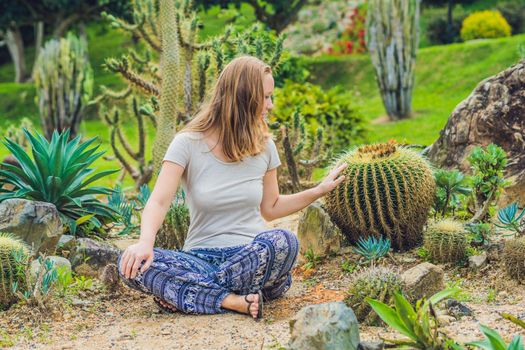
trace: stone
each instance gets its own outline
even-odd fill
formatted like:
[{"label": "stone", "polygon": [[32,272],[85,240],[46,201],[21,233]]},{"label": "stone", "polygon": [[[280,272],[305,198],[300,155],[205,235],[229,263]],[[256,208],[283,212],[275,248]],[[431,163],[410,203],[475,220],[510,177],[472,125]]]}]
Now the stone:
[{"label": "stone", "polygon": [[120,280],[117,266],[113,263],[110,263],[103,267],[98,277],[105,287],[110,294],[116,294],[120,289]]},{"label": "stone", "polygon": [[505,179],[511,183],[503,191],[498,203],[498,207],[503,207],[510,203],[518,202],[521,207],[525,206],[525,145],[525,97],[525,59],[518,63],[499,73],[480,82],[470,95],[456,107],[450,116],[446,125],[441,131],[438,139],[429,149],[428,156],[432,162],[439,167],[452,168],[457,168],[466,173],[471,173],[470,165],[467,158],[475,146],[486,146],[493,142],[503,148],[507,152],[508,160],[505,170]]},{"label": "stone", "polygon": [[55,253],[57,244],[63,232],[63,227],[56,207],[50,203],[33,201],[18,199],[8,199],[0,202],[0,232],[8,232],[13,234],[27,243],[32,249],[32,253],[35,257],[40,253],[51,255]]},{"label": "stone", "polygon": [[441,290],[444,289],[444,272],[442,268],[427,262],[424,262],[413,267],[402,273],[401,277],[411,298],[415,300],[425,297],[429,297]]},{"label": "stone", "polygon": [[498,242],[492,242],[488,245],[486,250],[488,259],[491,262],[495,261],[499,261],[503,256],[504,248],[504,241],[500,241]]},{"label": "stone", "polygon": [[89,273],[85,275],[96,277],[98,276],[99,270],[111,263],[115,265],[121,252],[119,249],[105,242],[96,241],[88,238],[79,238],[76,245],[69,255],[69,260],[70,260],[74,270],[78,272],[76,268],[85,265],[89,266],[92,270],[86,269]]},{"label": "stone", "polygon": [[57,247],[57,250],[64,251],[62,250],[68,251],[70,252],[75,246],[77,242],[75,237],[71,235],[62,235],[59,240]]},{"label": "stone", "polygon": [[468,264],[471,269],[478,270],[485,266],[487,263],[487,255],[488,254],[484,253],[480,255],[470,256],[468,259]]},{"label": "stone", "polygon": [[339,349],[356,350],[360,342],[359,333],[359,325],[353,310],[347,306],[342,302],[332,302],[316,305],[306,306],[299,311],[290,322],[290,335],[289,350],[335,350]]},{"label": "stone", "polygon": [[358,346],[358,350],[383,350],[385,347],[385,343],[382,341],[362,341],[364,342],[360,342]]},{"label": "stone", "polygon": [[473,315],[473,311],[469,307],[455,299],[448,299],[446,302],[447,311],[449,315],[453,316],[458,319],[464,316],[471,316]]},{"label": "stone", "polygon": [[441,326],[446,326],[453,322],[457,321],[456,320],[453,316],[445,315],[439,315],[437,318],[438,324]]},{"label": "stone", "polygon": [[338,253],[341,247],[342,237],[340,230],[331,220],[328,214],[323,208],[320,202],[316,201],[306,208],[299,220],[297,234],[300,245],[300,252],[303,256],[310,248],[316,256],[325,256],[334,253]]},{"label": "stone", "polygon": [[[60,267],[64,267],[66,271],[67,271],[71,272],[72,268],[71,264],[69,260],[63,257],[57,256],[48,256],[45,260],[50,260],[54,263],[54,267],[58,268]],[[38,274],[40,271],[41,265],[37,258],[31,262],[30,271],[30,273],[32,278],[36,278]]]}]

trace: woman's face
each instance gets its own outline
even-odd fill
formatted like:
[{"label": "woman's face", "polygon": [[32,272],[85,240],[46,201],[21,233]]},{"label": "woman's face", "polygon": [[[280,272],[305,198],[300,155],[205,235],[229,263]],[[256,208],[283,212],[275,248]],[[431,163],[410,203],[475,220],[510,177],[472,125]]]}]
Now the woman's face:
[{"label": "woman's face", "polygon": [[270,74],[265,74],[263,78],[264,97],[264,101],[262,115],[261,117],[264,119],[267,119],[269,113],[273,107],[272,97],[274,89],[274,80],[272,75]]}]

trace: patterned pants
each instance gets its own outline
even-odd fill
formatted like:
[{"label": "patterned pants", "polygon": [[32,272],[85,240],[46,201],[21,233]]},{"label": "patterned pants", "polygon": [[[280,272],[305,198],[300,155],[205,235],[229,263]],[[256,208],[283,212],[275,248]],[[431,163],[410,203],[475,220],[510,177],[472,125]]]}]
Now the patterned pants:
[{"label": "patterned pants", "polygon": [[[186,313],[203,314],[225,313],[220,304],[228,294],[233,293],[241,295],[256,293],[261,289],[265,301],[281,297],[291,286],[291,270],[298,253],[298,240],[292,232],[281,229],[273,229],[258,234],[250,244],[223,248],[199,248],[184,252],[154,248],[154,259],[151,265],[144,273],[138,272],[135,278],[126,279],[119,271],[121,277],[125,284],[132,288],[158,297],[174,305],[177,309]],[[121,255],[116,265],[120,267]]]}]

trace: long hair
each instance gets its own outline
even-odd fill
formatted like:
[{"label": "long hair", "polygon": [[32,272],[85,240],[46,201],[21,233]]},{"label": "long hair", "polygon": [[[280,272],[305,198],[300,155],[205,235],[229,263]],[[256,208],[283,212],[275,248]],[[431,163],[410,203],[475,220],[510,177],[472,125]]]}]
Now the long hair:
[{"label": "long hair", "polygon": [[242,56],[233,60],[225,66],[219,77],[213,90],[211,99],[181,131],[205,132],[211,129],[217,130],[219,135],[218,143],[222,146],[222,152],[229,162],[237,162],[248,156],[253,156],[261,153],[264,149],[269,136],[268,125],[261,117],[263,111],[264,99],[263,77],[267,74],[271,74],[271,67],[255,57],[249,56]]}]

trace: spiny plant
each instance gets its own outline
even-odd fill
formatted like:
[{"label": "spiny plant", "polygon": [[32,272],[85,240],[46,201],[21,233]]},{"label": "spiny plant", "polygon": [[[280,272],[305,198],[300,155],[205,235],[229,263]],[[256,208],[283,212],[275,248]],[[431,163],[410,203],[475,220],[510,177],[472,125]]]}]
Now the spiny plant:
[{"label": "spiny plant", "polygon": [[509,276],[521,282],[525,280],[525,237],[520,237],[518,238],[512,239],[505,242],[503,255],[505,263],[505,267],[507,272]]},{"label": "spiny plant", "polygon": [[471,193],[471,189],[467,186],[464,174],[456,170],[451,171],[440,169],[435,172],[436,186],[436,196],[434,204],[434,210],[437,216],[439,212],[444,219],[450,205],[454,208],[459,204],[459,195],[467,195]]},{"label": "spiny plant", "polygon": [[360,255],[364,258],[366,263],[374,262],[387,254],[390,248],[390,240],[382,237],[378,239],[370,235],[366,240],[361,237],[358,242],[356,247],[353,248],[354,252]]},{"label": "spiny plant", "polygon": [[326,208],[334,222],[340,227],[342,232],[352,243],[356,243],[360,237],[381,236],[389,239],[394,249],[405,250],[418,245],[422,240],[422,229],[427,220],[428,212],[433,202],[435,190],[435,182],[428,162],[417,152],[408,148],[400,146],[393,142],[382,144],[372,144],[353,149],[342,155],[336,162],[346,162],[348,166],[343,173],[345,177],[343,183],[326,195]]},{"label": "spiny plant", "polygon": [[430,254],[433,260],[443,263],[448,262],[455,263],[459,262],[465,258],[466,250],[468,243],[467,233],[462,222],[451,219],[445,219],[429,224],[424,234],[424,247]]},{"label": "spiny plant", "polygon": [[26,268],[29,254],[26,244],[11,234],[3,232],[0,232],[0,309],[5,309],[18,299],[12,289],[13,284],[22,284],[23,281],[19,272],[20,271]]},{"label": "spiny plant", "polygon": [[20,198],[51,203],[55,205],[64,224],[68,226],[71,233],[75,234],[79,222],[86,222],[92,225],[102,233],[102,223],[111,220],[115,220],[115,212],[112,208],[98,200],[95,195],[105,195],[110,193],[112,189],[101,186],[93,186],[92,183],[119,170],[107,170],[95,173],[96,169],[89,167],[105,152],[97,152],[99,145],[91,147],[97,138],[90,138],[82,143],[80,134],[71,140],[69,130],[59,133],[55,129],[50,141],[39,134],[32,135],[28,130],[23,129],[32,151],[32,157],[21,147],[8,138],[2,142],[8,149],[21,166],[20,168],[3,162],[0,172],[0,186],[5,183],[13,185],[15,190],[0,194],[0,202],[6,199],[15,198]]},{"label": "spiny plant", "polygon": [[367,297],[367,301],[375,312],[385,323],[399,332],[409,338],[400,340],[386,339],[384,340],[392,344],[397,348],[408,348],[426,350],[431,349],[436,350],[457,349],[461,349],[460,345],[455,342],[444,334],[440,332],[436,314],[434,310],[434,305],[445,299],[453,296],[460,291],[456,288],[452,288],[441,291],[435,294],[428,299],[418,299],[414,308],[406,298],[400,292],[394,292],[394,305],[393,307],[379,300],[375,300]]},{"label": "spiny plant", "polygon": [[[255,56],[268,63],[275,72],[278,68],[283,48],[284,36],[276,37],[265,31],[258,23],[243,31],[238,31],[229,26],[218,36],[204,40],[199,39],[200,20],[190,0],[177,0],[156,2],[152,0],[135,0],[133,4],[133,18],[131,22],[106,14],[102,15],[111,22],[113,27],[132,34],[144,42],[145,50],[141,52],[131,49],[128,54],[118,59],[112,58],[106,60],[105,66],[123,78],[129,85],[119,93],[104,87],[103,94],[96,99],[94,103],[105,100],[114,102],[116,108],[109,112],[104,111],[106,121],[111,127],[111,144],[117,158],[124,168],[135,180],[137,188],[146,183],[157,173],[166,150],[176,131],[188,122],[204,101],[208,90],[228,62],[237,56],[247,54]],[[129,106],[130,98],[132,102],[132,113],[137,121],[138,137],[135,145],[127,139],[122,131],[121,115],[127,115],[123,106]],[[145,130],[147,119],[156,128],[155,137],[153,141],[153,159],[147,159],[144,152],[148,134]]]},{"label": "spiny plant", "polygon": [[521,219],[525,216],[525,207],[521,212],[517,213],[519,209],[517,203],[513,203],[506,207],[499,210],[498,213],[498,219],[501,224],[494,224],[498,227],[513,231],[516,236],[520,236],[525,235],[525,220],[523,223]]},{"label": "spiny plant", "polygon": [[378,315],[372,312],[372,308],[366,300],[367,297],[371,297],[389,305],[393,304],[394,291],[403,292],[403,283],[399,274],[390,268],[379,266],[373,266],[359,272],[352,280],[345,301],[353,310],[359,322],[363,322],[369,325],[377,325],[379,320]]}]

